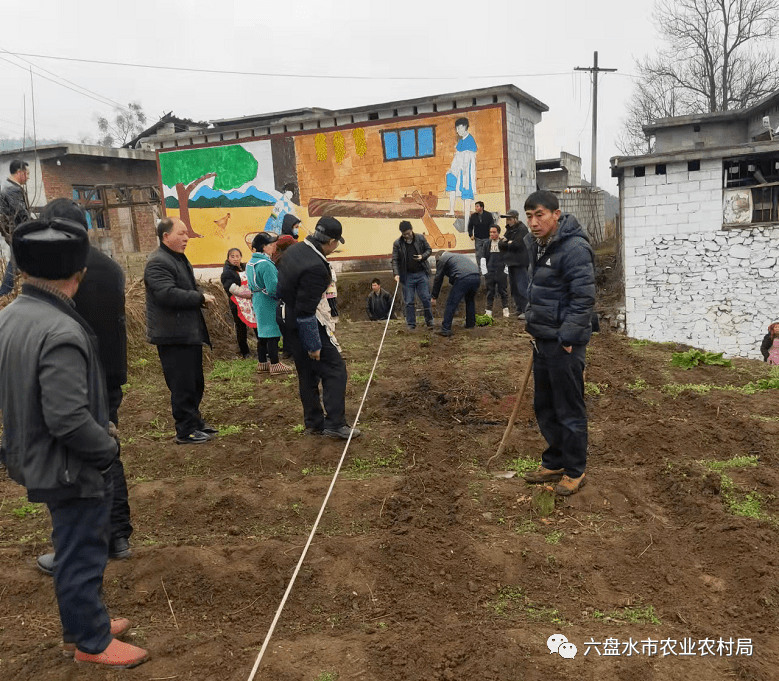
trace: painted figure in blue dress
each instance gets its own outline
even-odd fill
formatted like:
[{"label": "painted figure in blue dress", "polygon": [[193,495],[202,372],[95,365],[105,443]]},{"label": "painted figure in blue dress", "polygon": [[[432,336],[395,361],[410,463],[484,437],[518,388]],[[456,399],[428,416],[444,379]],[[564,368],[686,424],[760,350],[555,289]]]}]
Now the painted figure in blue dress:
[{"label": "painted figure in blue dress", "polygon": [[477,145],[469,130],[469,120],[463,116],[455,121],[455,129],[458,136],[455,153],[449,171],[446,177],[447,183],[446,190],[449,195],[450,208],[449,215],[454,216],[457,196],[461,197],[463,204],[463,216],[466,223],[472,211],[476,187],[476,159]]},{"label": "painted figure in blue dress", "polygon": [[295,184],[286,184],[283,189],[282,195],[275,204],[271,213],[266,222],[264,231],[280,235],[282,231],[282,224],[285,215],[290,214],[295,215],[294,205],[292,199],[295,188]]}]

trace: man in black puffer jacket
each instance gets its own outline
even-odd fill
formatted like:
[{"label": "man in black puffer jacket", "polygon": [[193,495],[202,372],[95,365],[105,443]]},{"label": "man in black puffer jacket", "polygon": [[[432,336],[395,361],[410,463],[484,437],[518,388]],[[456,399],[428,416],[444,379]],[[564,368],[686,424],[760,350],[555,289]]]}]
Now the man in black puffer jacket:
[{"label": "man in black puffer jacket", "polygon": [[583,373],[585,365],[586,346],[590,339],[595,297],[594,259],[588,236],[573,215],[561,213],[556,195],[547,191],[536,191],[524,202],[528,225],[532,233],[525,240],[530,262],[526,330],[534,339],[533,365],[535,385],[534,409],[540,429],[548,444],[540,468],[525,475],[525,480],[534,483],[558,482],[554,492],[563,496],[575,493],[584,484],[587,449],[587,417],[584,395]]},{"label": "man in black puffer jacket", "polygon": [[166,383],[171,392],[171,407],[176,426],[176,443],[200,444],[208,441],[218,431],[203,421],[199,410],[204,388],[204,378],[202,364],[202,348],[204,344],[210,345],[210,339],[201,308],[214,302],[214,296],[198,289],[192,267],[184,253],[189,238],[186,224],[175,218],[163,218],[158,225],[157,231],[161,246],[149,256],[144,273],[146,296],[147,339],[157,347]]}]

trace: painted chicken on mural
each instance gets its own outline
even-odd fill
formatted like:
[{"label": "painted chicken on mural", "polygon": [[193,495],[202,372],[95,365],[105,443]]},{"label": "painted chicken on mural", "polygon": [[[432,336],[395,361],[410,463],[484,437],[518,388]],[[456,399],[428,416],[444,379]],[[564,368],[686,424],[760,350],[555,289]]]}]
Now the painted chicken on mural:
[{"label": "painted chicken on mural", "polygon": [[221,235],[224,236],[227,224],[231,216],[229,212],[226,215],[214,221],[217,226],[217,228]]}]

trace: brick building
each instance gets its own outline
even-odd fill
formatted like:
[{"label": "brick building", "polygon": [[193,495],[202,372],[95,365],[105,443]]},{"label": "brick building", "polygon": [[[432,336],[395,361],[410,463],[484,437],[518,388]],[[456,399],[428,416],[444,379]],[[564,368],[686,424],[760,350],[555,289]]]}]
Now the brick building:
[{"label": "brick building", "polygon": [[655,152],[649,155],[611,158],[612,174],[619,178],[622,225],[621,247],[624,275],[627,334],[648,340],[684,342],[709,350],[735,356],[760,358],[759,345],[769,323],[776,321],[777,282],[779,269],[779,91],[746,109],[663,119],[644,127],[645,134],[655,136]]},{"label": "brick building", "polygon": [[27,185],[28,198],[34,213],[54,198],[70,198],[81,204],[87,211],[92,243],[117,261],[129,272],[138,273],[144,267],[146,255],[157,247],[155,226],[160,211],[156,159],[155,154],[147,150],[119,149],[98,146],[63,143],[0,153],[0,175],[7,176],[10,163],[13,159],[22,159],[29,164],[30,175]]},{"label": "brick building", "polygon": [[138,147],[155,149],[159,159],[161,191],[166,214],[180,217],[192,231],[187,253],[194,265],[216,272],[230,247],[245,248],[255,233],[276,227],[283,214],[293,213],[302,221],[302,235],[312,230],[321,215],[331,215],[342,221],[346,243],[331,258],[339,269],[386,269],[400,220],[409,220],[417,233],[425,233],[432,247],[473,252],[466,225],[475,201],[484,200],[486,210],[500,214],[513,207],[521,209],[525,197],[536,188],[535,143],[534,130],[548,106],[511,84],[339,110],[309,108],[211,121],[206,126],[181,131],[162,128],[133,141]]}]

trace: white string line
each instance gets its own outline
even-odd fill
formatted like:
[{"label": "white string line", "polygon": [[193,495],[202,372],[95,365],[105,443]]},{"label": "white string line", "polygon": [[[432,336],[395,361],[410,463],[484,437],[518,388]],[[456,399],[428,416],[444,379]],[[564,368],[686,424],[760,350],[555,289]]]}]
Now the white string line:
[{"label": "white string line", "polygon": [[295,569],[276,612],[255,663],[247,681],[253,681],[260,664],[295,581],[317,529],[342,466],[356,426],[369,390],[371,383],[383,346],[400,282],[396,282],[396,287],[376,357],[348,438],[328,490]]}]

